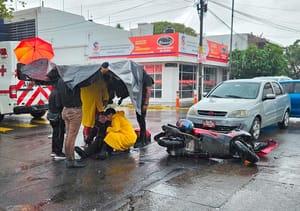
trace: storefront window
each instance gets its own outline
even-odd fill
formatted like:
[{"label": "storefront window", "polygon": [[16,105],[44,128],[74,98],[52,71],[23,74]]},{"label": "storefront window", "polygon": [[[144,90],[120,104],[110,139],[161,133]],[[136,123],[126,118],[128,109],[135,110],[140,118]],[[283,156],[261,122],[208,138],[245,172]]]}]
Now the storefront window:
[{"label": "storefront window", "polygon": [[161,98],[162,94],[162,64],[145,64],[144,67],[145,71],[152,77],[154,81],[154,85],[152,86],[151,97],[154,98]]},{"label": "storefront window", "polygon": [[192,98],[194,93],[194,90],[196,90],[197,81],[196,79],[197,67],[193,65],[190,65],[180,64],[179,69],[179,97],[182,98]]},{"label": "storefront window", "polygon": [[204,70],[204,75],[203,88],[203,92],[206,93],[207,93],[216,85],[217,81],[217,68],[209,67],[205,67]]}]

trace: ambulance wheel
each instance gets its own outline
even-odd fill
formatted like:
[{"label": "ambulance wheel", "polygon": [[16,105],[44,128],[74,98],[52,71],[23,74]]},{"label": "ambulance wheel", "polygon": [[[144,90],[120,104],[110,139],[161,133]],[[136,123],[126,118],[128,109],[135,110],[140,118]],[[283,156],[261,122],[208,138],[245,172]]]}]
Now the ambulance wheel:
[{"label": "ambulance wheel", "polygon": [[4,115],[0,113],[0,122],[4,119]]},{"label": "ambulance wheel", "polygon": [[45,111],[34,111],[30,113],[34,118],[40,118],[47,112]]}]

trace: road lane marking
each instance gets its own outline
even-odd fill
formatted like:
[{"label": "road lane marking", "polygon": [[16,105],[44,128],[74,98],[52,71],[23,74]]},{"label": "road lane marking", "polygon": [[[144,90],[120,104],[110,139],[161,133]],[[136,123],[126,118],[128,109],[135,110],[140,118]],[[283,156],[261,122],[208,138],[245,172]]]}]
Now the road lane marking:
[{"label": "road lane marking", "polygon": [[39,125],[32,124],[28,124],[14,123],[16,124],[11,124],[14,126],[24,128],[31,128],[36,127]]},{"label": "road lane marking", "polygon": [[47,120],[32,120],[32,122],[40,124],[49,124],[49,121]]},{"label": "road lane marking", "polygon": [[0,132],[5,132],[13,130],[13,128],[0,127]]}]

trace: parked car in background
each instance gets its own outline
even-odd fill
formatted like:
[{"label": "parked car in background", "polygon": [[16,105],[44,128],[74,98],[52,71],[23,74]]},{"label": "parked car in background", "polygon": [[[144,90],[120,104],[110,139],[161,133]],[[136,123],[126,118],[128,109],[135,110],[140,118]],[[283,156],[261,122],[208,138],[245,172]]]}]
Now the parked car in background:
[{"label": "parked car in background", "polygon": [[280,83],[284,89],[289,95],[291,103],[291,108],[290,117],[300,117],[300,79],[296,80],[294,80],[280,81]]},{"label": "parked car in background", "polygon": [[262,79],[239,79],[237,80],[230,80],[221,82],[207,94],[204,98],[194,105],[188,110],[186,118],[192,121],[195,127],[209,129],[221,132],[228,132],[234,129],[239,128],[244,130],[250,132],[254,139],[259,139],[261,128],[278,123],[279,128],[286,129],[289,124],[290,102],[288,94],[284,92],[283,88],[277,81]]}]

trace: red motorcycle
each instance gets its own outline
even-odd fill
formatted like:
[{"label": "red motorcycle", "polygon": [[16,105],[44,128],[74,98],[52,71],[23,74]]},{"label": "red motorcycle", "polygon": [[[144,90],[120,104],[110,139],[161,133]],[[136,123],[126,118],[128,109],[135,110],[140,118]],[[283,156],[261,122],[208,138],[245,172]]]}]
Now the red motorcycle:
[{"label": "red motorcycle", "polygon": [[263,156],[273,150],[278,145],[274,140],[260,141],[253,141],[251,134],[245,131],[238,129],[236,129],[226,134],[198,128],[194,128],[192,122],[186,119],[181,119],[175,125],[169,124],[161,126],[163,131],[154,136],[154,140],[161,146],[166,148],[169,155],[173,156],[196,155],[200,157],[230,158],[235,158],[252,163],[255,163],[259,161],[259,156]]}]

